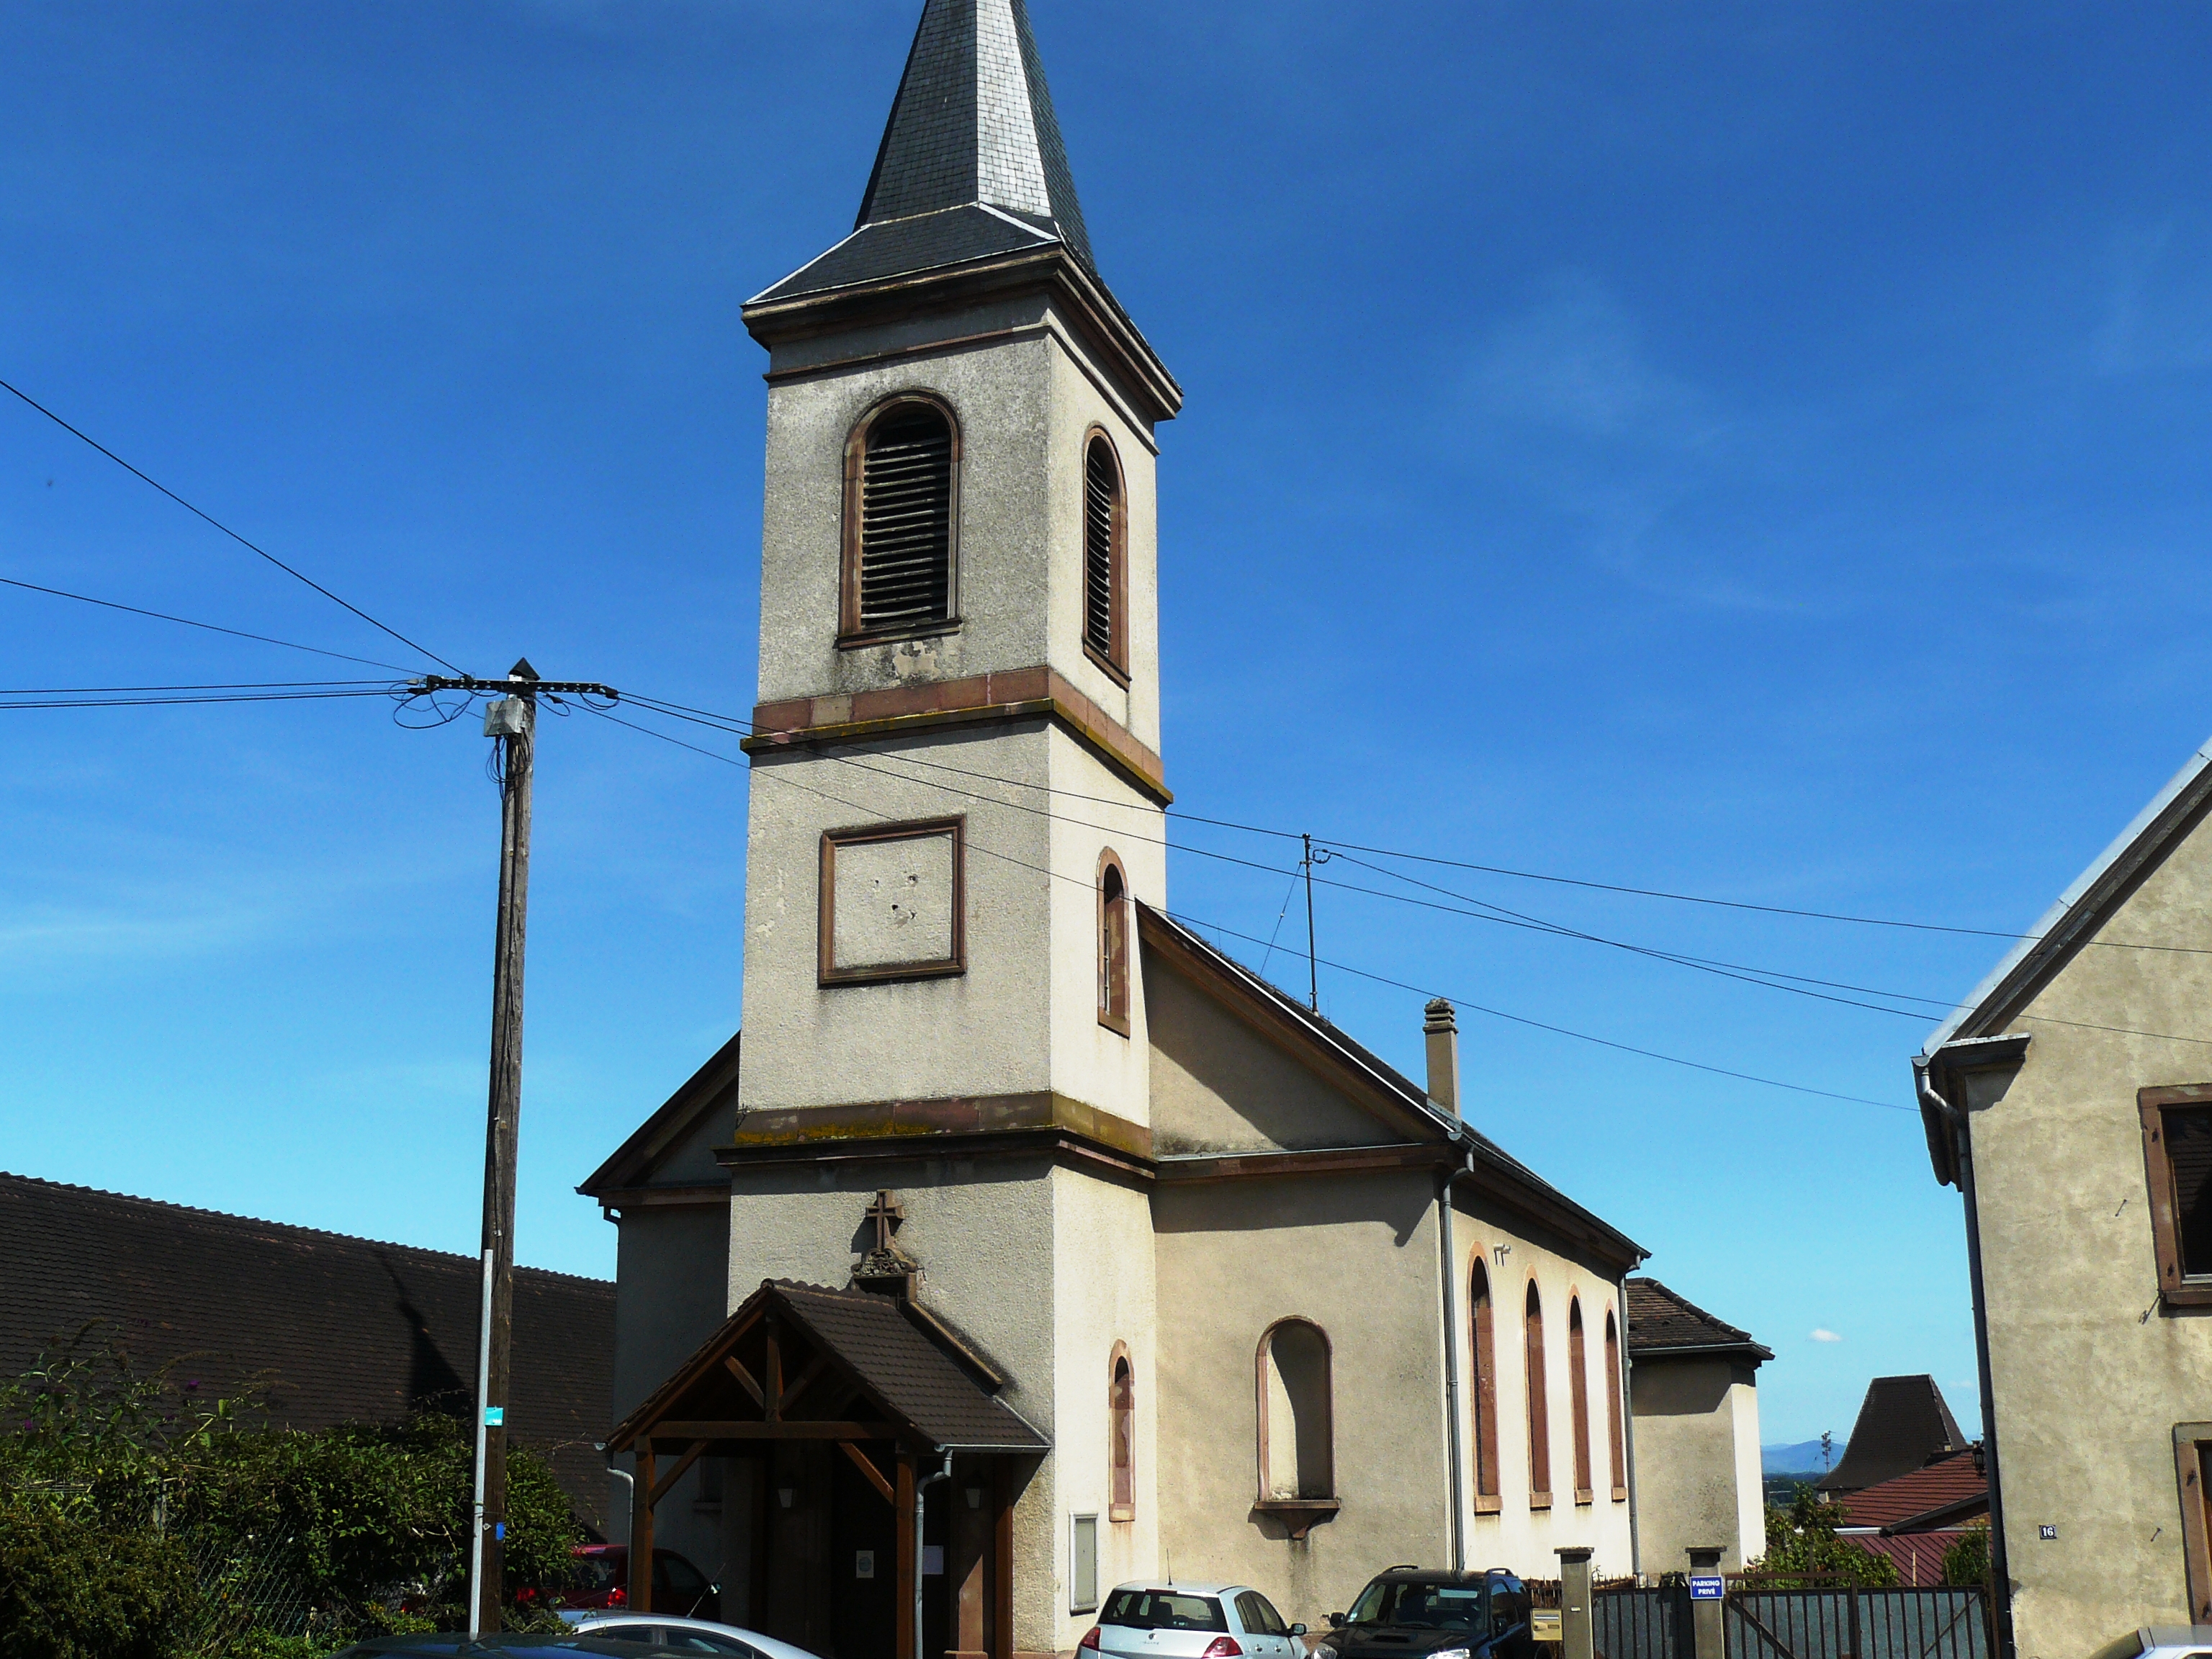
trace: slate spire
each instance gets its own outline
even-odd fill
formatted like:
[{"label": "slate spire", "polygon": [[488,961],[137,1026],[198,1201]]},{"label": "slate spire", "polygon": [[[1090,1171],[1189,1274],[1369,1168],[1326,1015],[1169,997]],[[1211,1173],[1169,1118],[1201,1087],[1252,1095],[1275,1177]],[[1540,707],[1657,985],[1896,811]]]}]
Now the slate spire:
[{"label": "slate spire", "polygon": [[927,0],[852,236],[758,298],[771,301],[894,277],[972,260],[1060,245],[1095,278],[1096,266],[1024,0]]}]

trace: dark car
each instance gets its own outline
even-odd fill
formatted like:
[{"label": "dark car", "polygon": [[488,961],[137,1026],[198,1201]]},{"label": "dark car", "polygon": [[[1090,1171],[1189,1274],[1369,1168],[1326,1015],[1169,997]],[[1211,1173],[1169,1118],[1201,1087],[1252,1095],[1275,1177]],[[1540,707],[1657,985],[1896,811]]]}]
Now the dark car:
[{"label": "dark car", "polygon": [[[574,1547],[574,1570],[569,1585],[550,1597],[553,1605],[561,1609],[620,1610],[629,1607],[629,1552],[622,1545],[580,1545]],[[653,1612],[713,1620],[720,1618],[720,1586],[710,1583],[690,1561],[671,1550],[657,1549],[653,1553]]]},{"label": "dark car", "polygon": [[1508,1571],[1456,1571],[1393,1567],[1370,1581],[1346,1613],[1329,1614],[1330,1631],[1312,1649],[1318,1659],[1533,1659],[1534,1645],[1530,1622],[1530,1598],[1522,1582]]}]

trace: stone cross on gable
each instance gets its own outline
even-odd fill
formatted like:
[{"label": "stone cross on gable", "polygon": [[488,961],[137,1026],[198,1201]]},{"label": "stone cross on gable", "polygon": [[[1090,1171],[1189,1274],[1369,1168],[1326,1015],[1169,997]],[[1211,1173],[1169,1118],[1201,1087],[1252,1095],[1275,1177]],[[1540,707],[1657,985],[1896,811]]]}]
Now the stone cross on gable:
[{"label": "stone cross on gable", "polygon": [[890,1190],[879,1190],[873,1202],[864,1213],[866,1218],[873,1222],[875,1226],[875,1251],[888,1252],[891,1249],[893,1233],[903,1220],[903,1208]]}]

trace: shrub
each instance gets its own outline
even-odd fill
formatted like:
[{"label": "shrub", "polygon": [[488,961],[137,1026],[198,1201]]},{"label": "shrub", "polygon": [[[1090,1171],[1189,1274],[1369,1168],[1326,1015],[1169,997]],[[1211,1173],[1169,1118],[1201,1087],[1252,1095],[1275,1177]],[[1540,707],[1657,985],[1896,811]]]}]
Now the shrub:
[{"label": "shrub", "polygon": [[1843,1516],[1808,1486],[1799,1485],[1788,1508],[1769,1504],[1765,1512],[1766,1553],[1756,1568],[1768,1573],[1848,1575],[1865,1587],[1887,1587],[1898,1583],[1896,1564],[1835,1534]]},{"label": "shrub", "polygon": [[197,1623],[201,1605],[189,1560],[176,1541],[146,1528],[111,1528],[82,1504],[42,1500],[40,1494],[9,1493],[0,1504],[0,1659],[167,1659]]},{"label": "shrub", "polygon": [[1978,1587],[1989,1583],[1992,1575],[1992,1560],[1989,1533],[1985,1525],[1970,1529],[1947,1548],[1941,1564],[1941,1580],[1945,1586]]}]

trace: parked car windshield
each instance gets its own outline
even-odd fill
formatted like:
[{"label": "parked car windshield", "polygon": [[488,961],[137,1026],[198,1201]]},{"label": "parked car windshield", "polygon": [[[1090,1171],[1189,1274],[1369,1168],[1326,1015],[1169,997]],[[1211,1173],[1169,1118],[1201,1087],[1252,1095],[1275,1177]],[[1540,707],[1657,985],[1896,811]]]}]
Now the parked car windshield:
[{"label": "parked car windshield", "polygon": [[582,1592],[596,1594],[612,1589],[620,1582],[623,1576],[620,1564],[613,1558],[605,1554],[576,1558],[570,1578],[574,1587]]},{"label": "parked car windshield", "polygon": [[1349,1614],[1350,1622],[1479,1632],[1487,1630],[1484,1610],[1485,1588],[1378,1581],[1368,1585]]},{"label": "parked car windshield", "polygon": [[1219,1602],[1215,1598],[1165,1590],[1122,1590],[1114,1593],[1101,1623],[1131,1628],[1224,1632],[1227,1627]]}]

